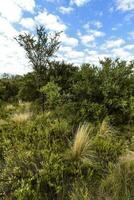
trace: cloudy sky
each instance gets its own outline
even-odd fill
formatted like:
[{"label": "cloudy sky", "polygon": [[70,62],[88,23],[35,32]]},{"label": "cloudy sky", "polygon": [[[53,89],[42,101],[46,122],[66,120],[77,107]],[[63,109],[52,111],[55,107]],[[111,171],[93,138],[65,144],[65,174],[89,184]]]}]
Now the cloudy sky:
[{"label": "cloudy sky", "polygon": [[63,31],[60,39],[62,44],[57,54],[57,59],[61,60],[64,58],[65,61],[74,63],[79,65],[84,62],[88,62],[97,64],[99,60],[105,57],[110,57],[114,58],[119,57],[123,59],[132,60],[134,56],[134,0],[5,0],[1,0],[0,9],[0,73],[9,73],[22,74],[27,72],[30,68],[28,61],[23,50],[16,42],[13,38],[23,32],[32,32],[35,26],[40,24],[45,26],[48,31]]}]

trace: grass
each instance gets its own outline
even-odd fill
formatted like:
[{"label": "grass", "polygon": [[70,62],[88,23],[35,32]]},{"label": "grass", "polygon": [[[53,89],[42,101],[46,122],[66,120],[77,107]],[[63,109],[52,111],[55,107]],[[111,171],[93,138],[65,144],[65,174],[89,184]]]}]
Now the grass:
[{"label": "grass", "polygon": [[15,106],[11,105],[13,104],[8,104],[5,108],[6,111],[11,111],[15,109]]},{"label": "grass", "polygon": [[84,182],[80,183],[76,183],[73,185],[73,189],[71,193],[70,194],[70,200],[90,200],[91,198],[90,197],[89,190],[87,186]]},{"label": "grass", "polygon": [[12,121],[13,121],[18,124],[21,123],[25,122],[31,118],[32,117],[32,113],[30,112],[26,112],[22,113],[15,113],[12,117]]},{"label": "grass", "polygon": [[87,159],[85,160],[89,159],[90,155],[91,147],[90,149],[91,145],[91,144],[89,136],[90,131],[89,126],[88,124],[83,124],[83,125],[79,127],[75,136],[73,144],[71,148],[71,152],[72,158],[77,160],[78,159]]},{"label": "grass", "polygon": [[2,119],[0,119],[0,126],[2,126],[8,123],[7,122],[7,121]]},{"label": "grass", "polygon": [[113,127],[111,127],[107,120],[104,119],[101,124],[99,130],[100,135],[104,135],[113,133],[114,131]]},{"label": "grass", "polygon": [[130,151],[125,154],[126,155],[121,156],[118,163],[111,169],[110,173],[104,181],[102,181],[102,185],[101,187],[103,196],[105,196],[105,199],[116,200],[126,200],[133,199],[134,195],[134,189],[133,185],[134,179],[134,152]]}]

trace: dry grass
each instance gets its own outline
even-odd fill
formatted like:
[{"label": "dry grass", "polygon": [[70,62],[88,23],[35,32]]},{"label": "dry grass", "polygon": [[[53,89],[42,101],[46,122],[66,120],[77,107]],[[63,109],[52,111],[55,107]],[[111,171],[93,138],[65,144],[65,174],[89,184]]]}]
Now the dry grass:
[{"label": "dry grass", "polygon": [[23,113],[15,113],[12,117],[12,121],[14,121],[16,123],[21,123],[25,122],[31,118],[32,117],[32,113],[30,112],[27,112]]},{"label": "dry grass", "polygon": [[105,134],[109,132],[109,123],[108,125],[107,121],[103,120],[101,125],[100,128],[100,134]]},{"label": "dry grass", "polygon": [[101,124],[99,130],[99,136],[100,134],[103,138],[103,135],[105,137],[111,134],[115,133],[115,131],[113,127],[111,126],[110,125],[108,121],[104,119]]},{"label": "dry grass", "polygon": [[15,108],[12,104],[8,104],[5,108],[6,111],[11,111],[15,109]]},{"label": "dry grass", "polygon": [[19,101],[18,105],[18,107],[19,105],[18,110],[20,110],[20,112],[30,112],[31,104],[30,102],[25,102]]},{"label": "dry grass", "polygon": [[123,162],[134,161],[134,152],[132,151],[126,151],[128,152],[124,155],[120,157],[120,161]]},{"label": "dry grass", "polygon": [[102,181],[101,188],[100,187],[101,194],[103,194],[104,199],[109,200],[125,200],[134,199],[134,189],[133,185],[134,179],[134,152],[130,151],[128,151],[125,155],[121,156],[118,163],[112,167],[108,176],[107,176],[105,180]]},{"label": "dry grass", "polygon": [[2,126],[8,123],[7,122],[7,121],[2,119],[0,119],[0,126]]},{"label": "dry grass", "polygon": [[72,158],[77,159],[88,159],[90,154],[90,150],[91,144],[89,137],[90,130],[88,125],[86,124],[83,125],[78,128],[78,129],[74,139],[74,142],[71,149]]}]

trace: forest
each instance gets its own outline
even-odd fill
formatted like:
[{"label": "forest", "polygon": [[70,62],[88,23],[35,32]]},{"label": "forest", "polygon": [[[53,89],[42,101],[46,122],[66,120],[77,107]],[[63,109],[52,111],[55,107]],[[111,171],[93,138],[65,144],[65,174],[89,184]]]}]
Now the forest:
[{"label": "forest", "polygon": [[32,71],[22,75],[1,74],[0,79],[0,199],[3,200],[134,200],[134,61],[128,62],[119,58],[115,59],[107,58],[100,60],[99,66],[88,63],[84,63],[80,66],[62,61],[57,61],[56,53],[60,47],[60,32],[48,33],[43,26],[38,26],[35,31],[35,36],[28,33],[19,34],[15,39],[18,43],[25,51],[31,67]]}]

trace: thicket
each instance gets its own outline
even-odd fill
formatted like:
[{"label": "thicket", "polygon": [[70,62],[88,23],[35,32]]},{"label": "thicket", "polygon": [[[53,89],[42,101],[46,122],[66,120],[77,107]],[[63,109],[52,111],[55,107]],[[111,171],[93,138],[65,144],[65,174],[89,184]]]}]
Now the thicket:
[{"label": "thicket", "polygon": [[79,67],[72,64],[68,64],[63,61],[59,63],[53,59],[55,53],[59,47],[59,32],[54,35],[49,35],[43,27],[38,27],[35,38],[28,34],[21,35],[16,39],[25,50],[33,68],[33,71],[22,76],[18,75],[10,75],[4,74],[0,80],[0,199],[7,200],[112,200],[130,200],[134,199],[134,188],[133,184],[134,180],[134,105],[134,62],[128,62],[118,59],[114,60],[107,58],[100,62],[99,66],[92,65],[88,63],[83,64]]}]

